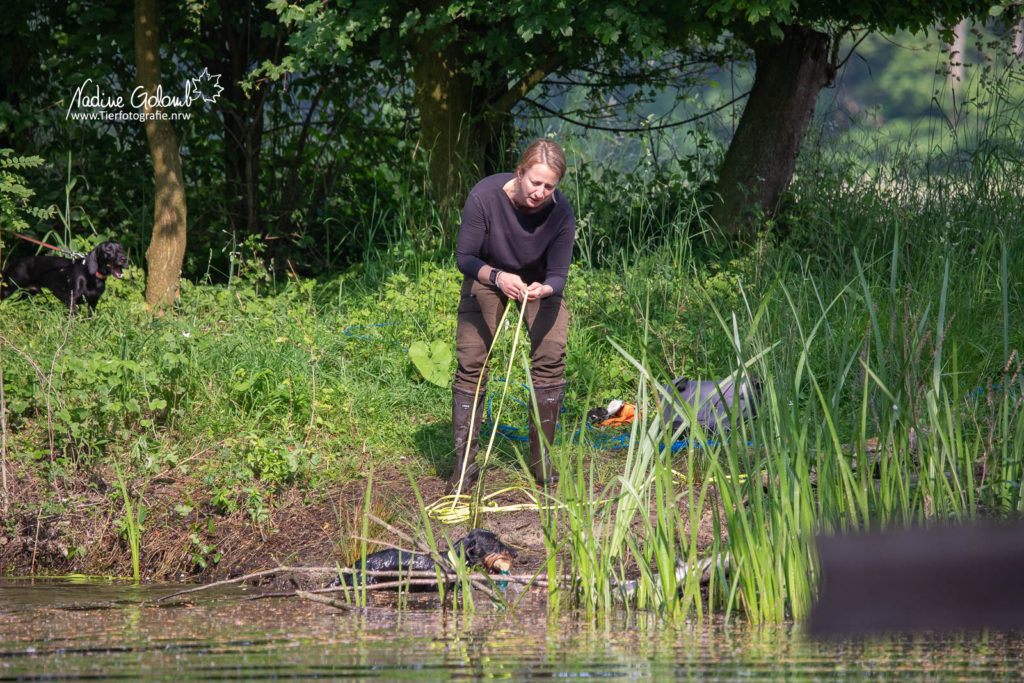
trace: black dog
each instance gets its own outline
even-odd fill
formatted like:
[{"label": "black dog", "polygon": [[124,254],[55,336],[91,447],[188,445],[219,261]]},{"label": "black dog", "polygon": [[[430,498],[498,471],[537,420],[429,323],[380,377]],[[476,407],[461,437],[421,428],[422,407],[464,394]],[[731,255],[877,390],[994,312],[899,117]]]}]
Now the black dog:
[{"label": "black dog", "polygon": [[[489,573],[507,572],[517,554],[513,549],[502,543],[493,532],[475,528],[451,547],[455,555],[464,555],[467,566],[472,567],[477,566],[482,567]],[[405,552],[393,549],[372,553],[366,557],[366,571],[431,571],[435,569],[435,562],[426,554]],[[381,582],[394,581],[399,577],[383,577],[367,576],[364,581],[367,585]],[[359,580],[357,576],[350,574],[343,574],[346,585],[350,585]],[[330,587],[341,586],[342,580],[340,576],[331,583]],[[359,563],[351,568],[361,568]]]},{"label": "black dog", "polygon": [[116,242],[108,241],[100,244],[82,259],[72,259],[42,255],[19,258],[9,263],[3,271],[0,299],[6,298],[17,292],[36,294],[46,287],[74,311],[84,299],[93,310],[105,289],[107,276],[112,275],[118,278],[123,276],[122,270],[127,264],[127,259],[123,246]]}]

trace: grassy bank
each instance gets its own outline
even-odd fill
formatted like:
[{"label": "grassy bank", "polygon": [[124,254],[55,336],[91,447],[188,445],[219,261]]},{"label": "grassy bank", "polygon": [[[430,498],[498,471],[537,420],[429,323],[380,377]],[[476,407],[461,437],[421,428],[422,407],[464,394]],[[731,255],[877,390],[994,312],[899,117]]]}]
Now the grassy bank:
[{"label": "grassy bank", "polygon": [[[678,615],[711,608],[765,622],[805,614],[815,587],[814,533],[1019,513],[1021,504],[1021,328],[1024,258],[1020,221],[1022,178],[987,181],[987,171],[950,182],[889,174],[867,179],[820,169],[798,181],[786,219],[752,246],[737,249],[717,239],[685,209],[656,219],[660,229],[614,243],[593,223],[582,226],[568,290],[572,316],[564,435],[580,429],[588,409],[618,397],[639,402],[648,417],[634,426],[629,448],[611,454],[564,436],[553,452],[563,474],[557,495],[567,505],[550,513],[545,524],[550,574],[571,574],[574,590],[556,594],[562,604],[605,610],[617,600],[615,583],[639,576],[636,605]],[[125,572],[125,567],[104,567],[70,517],[116,525],[127,556],[145,555],[155,536],[184,528],[181,573],[199,572],[222,560],[207,535],[224,518],[242,516],[262,535],[272,508],[287,496],[312,503],[348,481],[360,484],[372,470],[421,479],[447,475],[451,468],[449,390],[425,380],[406,352],[414,342],[453,342],[459,277],[447,249],[424,250],[409,237],[342,273],[313,280],[268,271],[256,251],[243,254],[229,284],[186,284],[175,312],[154,318],[143,305],[141,275],[111,283],[96,315],[71,319],[57,302],[43,297],[2,303],[3,390],[8,412],[0,505],[5,539],[37,537],[44,523],[64,539],[67,569],[76,557],[90,559],[81,569]],[[656,420],[659,386],[673,376],[724,377],[742,368],[764,380],[760,417],[728,440],[716,441],[694,429],[689,447],[676,451]],[[704,598],[696,582],[670,578],[678,562],[696,563],[717,557]],[[692,521],[708,506],[716,510],[720,541],[699,548]],[[500,438],[492,465],[517,478],[521,443]],[[147,504],[152,481],[179,481],[176,504],[159,510]],[[340,545],[358,535],[363,525],[355,515],[332,531]],[[525,404],[522,363],[512,359],[511,393]],[[526,408],[513,401],[501,423],[525,427]],[[492,368],[506,367],[512,335],[506,335]],[[98,491],[87,507],[74,491]]]}]

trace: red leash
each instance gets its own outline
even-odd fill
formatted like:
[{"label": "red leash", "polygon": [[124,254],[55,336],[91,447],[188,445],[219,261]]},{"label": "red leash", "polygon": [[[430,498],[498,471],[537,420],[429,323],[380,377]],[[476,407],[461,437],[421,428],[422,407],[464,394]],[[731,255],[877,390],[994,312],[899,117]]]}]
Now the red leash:
[{"label": "red leash", "polygon": [[86,255],[81,253],[72,251],[48,244],[44,242],[16,233],[11,233],[16,237],[59,252],[73,257],[77,259],[83,259]]}]

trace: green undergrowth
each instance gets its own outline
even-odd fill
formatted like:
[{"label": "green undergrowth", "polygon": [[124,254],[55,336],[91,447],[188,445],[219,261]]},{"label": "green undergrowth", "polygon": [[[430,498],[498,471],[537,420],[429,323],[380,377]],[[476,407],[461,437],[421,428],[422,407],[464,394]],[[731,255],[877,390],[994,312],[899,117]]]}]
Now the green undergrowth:
[{"label": "green undergrowth", "polygon": [[[1019,215],[1021,182],[984,183],[969,176],[952,183],[853,177],[837,164],[799,178],[783,222],[769,226],[752,245],[738,247],[712,235],[685,206],[644,242],[622,245],[599,263],[578,257],[566,289],[571,312],[566,409],[554,453],[563,475],[558,494],[569,506],[547,520],[549,550],[567,551],[575,588],[561,597],[596,611],[610,608],[616,598],[613,582],[640,568],[636,605],[674,615],[716,609],[764,622],[805,615],[815,583],[814,533],[1020,513],[1021,507],[1021,370],[1024,246]],[[110,508],[124,523],[133,556],[145,551],[147,518],[140,498],[148,481],[171,474],[203,488],[217,515],[244,510],[259,523],[278,491],[296,487],[313,497],[374,472],[447,477],[452,465],[449,389],[423,379],[405,351],[415,342],[453,344],[460,279],[451,256],[440,259],[397,244],[348,271],[302,280],[269,272],[255,250],[225,285],[184,283],[176,309],[156,318],[145,309],[140,269],[111,284],[95,315],[71,317],[50,295],[2,302],[3,388],[8,411],[6,469],[16,462],[39,479],[41,491],[108,465],[123,478]],[[763,379],[761,415],[731,439],[674,452],[658,421],[659,386],[675,376],[722,378],[741,369]],[[616,397],[638,402],[645,410],[628,448],[610,455],[572,437],[590,409]],[[528,399],[522,362],[504,379],[512,335],[502,335],[492,366],[492,380],[507,379],[514,399],[501,423],[524,429]],[[729,560],[712,573],[707,595],[669,580],[672,567],[711,556]],[[724,511],[714,522],[729,538],[699,549],[692,528],[712,496]],[[500,438],[494,466],[519,473],[524,443]],[[4,478],[5,525],[36,518],[42,508],[12,510],[14,482]],[[46,498],[47,514],[72,499]]]}]

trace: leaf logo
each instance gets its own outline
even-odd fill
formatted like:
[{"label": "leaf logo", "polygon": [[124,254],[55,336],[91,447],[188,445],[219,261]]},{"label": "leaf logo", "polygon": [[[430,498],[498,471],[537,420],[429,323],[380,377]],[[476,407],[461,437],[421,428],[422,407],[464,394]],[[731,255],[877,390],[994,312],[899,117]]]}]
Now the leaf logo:
[{"label": "leaf logo", "polygon": [[212,75],[208,72],[208,68],[204,68],[198,77],[190,79],[193,87],[191,92],[190,101],[202,98],[205,103],[214,103],[225,88],[219,85],[220,74]]}]

